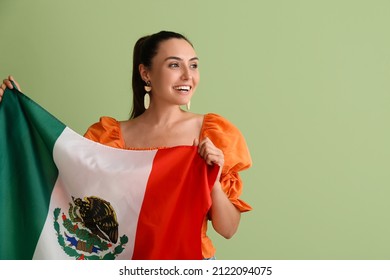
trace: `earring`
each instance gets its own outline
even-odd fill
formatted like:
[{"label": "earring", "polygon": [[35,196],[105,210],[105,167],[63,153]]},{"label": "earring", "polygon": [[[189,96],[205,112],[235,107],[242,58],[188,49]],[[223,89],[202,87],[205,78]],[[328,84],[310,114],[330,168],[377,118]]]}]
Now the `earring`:
[{"label": "earring", "polygon": [[144,86],[144,88],[146,92],[144,96],[144,108],[147,109],[149,108],[150,104],[150,96],[149,92],[150,92],[152,88],[151,87],[150,81],[148,81],[146,82],[146,86]]},{"label": "earring", "polygon": [[189,111],[191,106],[191,101],[188,101],[188,103],[186,105],[187,110]]}]

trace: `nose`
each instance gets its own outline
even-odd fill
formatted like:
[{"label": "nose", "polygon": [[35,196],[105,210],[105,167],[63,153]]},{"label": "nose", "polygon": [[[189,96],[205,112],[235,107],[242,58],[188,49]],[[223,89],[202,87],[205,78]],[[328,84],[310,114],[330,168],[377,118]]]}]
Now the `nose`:
[{"label": "nose", "polygon": [[190,71],[186,66],[184,69],[183,67],[182,78],[184,80],[189,80],[191,77],[191,75]]}]

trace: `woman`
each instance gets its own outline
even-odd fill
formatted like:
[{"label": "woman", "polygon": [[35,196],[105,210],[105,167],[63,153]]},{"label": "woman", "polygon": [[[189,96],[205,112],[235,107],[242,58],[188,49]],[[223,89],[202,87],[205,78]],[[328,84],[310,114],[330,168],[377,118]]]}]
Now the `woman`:
[{"label": "woman", "polygon": [[[189,110],[191,98],[195,91],[199,81],[198,58],[190,41],[182,35],[174,32],[162,31],[158,33],[140,38],[135,45],[133,57],[133,106],[130,119],[125,121],[119,121],[110,117],[103,117],[86,131],[85,137],[97,142],[113,147],[125,149],[157,149],[161,148],[188,145],[197,145],[200,156],[209,164],[216,164],[221,166],[218,178],[211,192],[212,204],[208,217],[204,220],[201,233],[202,241],[202,254],[205,259],[213,259],[215,254],[215,249],[211,241],[206,235],[208,220],[211,220],[214,230],[226,238],[231,238],[237,230],[242,212],[251,210],[250,206],[239,199],[242,189],[242,183],[238,172],[251,166],[251,159],[244,139],[238,129],[224,118],[216,114],[201,115],[182,110],[180,106],[186,105]],[[0,90],[0,101],[6,86],[12,88],[11,77],[4,80]]]}]

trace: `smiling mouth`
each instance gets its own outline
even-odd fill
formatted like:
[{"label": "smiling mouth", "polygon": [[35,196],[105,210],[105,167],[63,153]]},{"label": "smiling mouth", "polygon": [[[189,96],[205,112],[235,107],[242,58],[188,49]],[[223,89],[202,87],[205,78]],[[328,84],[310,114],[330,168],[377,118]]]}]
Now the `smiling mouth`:
[{"label": "smiling mouth", "polygon": [[174,89],[181,92],[186,93],[190,91],[192,87],[190,86],[176,86],[178,87],[174,87]]}]

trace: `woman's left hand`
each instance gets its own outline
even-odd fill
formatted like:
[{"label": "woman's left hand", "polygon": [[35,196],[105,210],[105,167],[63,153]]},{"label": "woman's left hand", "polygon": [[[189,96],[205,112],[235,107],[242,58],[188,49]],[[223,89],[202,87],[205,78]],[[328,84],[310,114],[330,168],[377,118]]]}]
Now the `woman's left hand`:
[{"label": "woman's left hand", "polygon": [[198,145],[198,151],[201,157],[205,160],[208,165],[216,164],[220,166],[221,167],[223,167],[224,163],[224,155],[222,151],[223,150],[218,149],[208,137],[207,137],[199,142],[196,138],[194,141],[194,145]]},{"label": "woman's left hand", "polygon": [[198,138],[194,140],[194,145],[199,147],[198,148],[198,152],[201,157],[205,160],[208,165],[216,164],[216,165],[220,166],[220,171],[218,176],[218,180],[219,179],[224,163],[224,155],[222,151],[214,145],[212,141],[207,137],[206,137],[199,142]]}]

